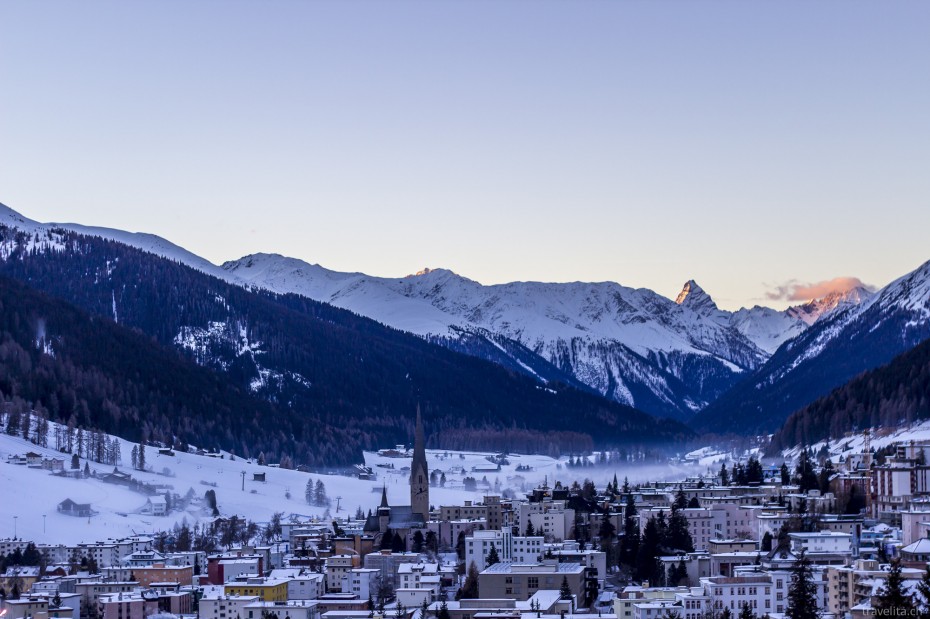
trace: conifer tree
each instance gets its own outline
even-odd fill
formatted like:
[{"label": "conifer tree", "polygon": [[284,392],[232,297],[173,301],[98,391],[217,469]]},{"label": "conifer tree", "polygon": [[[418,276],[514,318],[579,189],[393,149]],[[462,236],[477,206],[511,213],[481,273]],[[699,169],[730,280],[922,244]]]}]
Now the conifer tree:
[{"label": "conifer tree", "polygon": [[[624,536],[621,542],[620,555],[620,562],[632,568],[636,564],[640,543],[640,538],[638,525],[636,519],[637,512],[634,499],[632,493],[627,493],[627,499],[624,511]],[[625,480],[624,487],[629,486]]]},{"label": "conifer tree", "polygon": [[903,584],[902,569],[899,559],[893,559],[885,583],[878,593],[872,605],[876,615],[894,617],[907,615],[914,606],[913,596],[907,592]]},{"label": "conifer tree", "polygon": [[688,505],[688,501],[681,484],[679,484],[678,490],[674,501],[672,506],[673,510],[685,509]]},{"label": "conifer tree", "polygon": [[499,556],[496,548],[496,544],[492,544],[491,548],[488,554],[485,558],[486,568],[496,564],[500,562]]},{"label": "conifer tree", "polygon": [[788,619],[819,619],[819,612],[817,601],[817,588],[813,578],[813,574],[810,562],[803,551],[801,551],[793,571],[788,592],[788,603],[785,614]]},{"label": "conifer tree", "polygon": [[474,562],[471,562],[468,568],[465,581],[459,592],[459,599],[477,599],[479,594],[478,579],[478,571]]},{"label": "conifer tree", "polygon": [[394,535],[392,530],[389,527],[382,536],[380,546],[381,550],[389,550],[393,547]]},{"label": "conifer tree", "polygon": [[819,481],[815,472],[813,461],[809,450],[802,448],[799,457],[795,472],[795,477],[794,481],[798,484],[802,493],[806,493],[810,490],[819,488]]},{"label": "conifer tree", "polygon": [[780,479],[782,486],[790,485],[790,472],[786,463],[782,462],[780,469]]},{"label": "conifer tree", "polygon": [[574,606],[573,595],[572,591],[565,575],[563,578],[559,591],[559,600],[573,600],[572,606]]},{"label": "conifer tree", "polygon": [[914,601],[916,602],[920,602],[920,619],[926,619],[930,618],[930,564],[928,564],[921,579],[916,588],[920,598]]}]

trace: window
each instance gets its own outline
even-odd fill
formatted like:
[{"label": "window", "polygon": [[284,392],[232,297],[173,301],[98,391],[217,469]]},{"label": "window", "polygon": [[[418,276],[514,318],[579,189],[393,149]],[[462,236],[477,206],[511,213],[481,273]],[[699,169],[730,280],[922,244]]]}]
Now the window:
[{"label": "window", "polygon": [[539,587],[539,581],[538,577],[533,576],[535,577],[528,577],[527,582],[528,588],[531,589],[535,589]]}]

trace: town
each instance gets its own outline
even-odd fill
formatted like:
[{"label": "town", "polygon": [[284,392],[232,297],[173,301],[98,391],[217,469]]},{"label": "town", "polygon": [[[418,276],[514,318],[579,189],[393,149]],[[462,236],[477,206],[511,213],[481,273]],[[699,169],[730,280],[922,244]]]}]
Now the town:
[{"label": "town", "polygon": [[[589,480],[567,484],[547,479],[518,498],[489,493],[480,501],[434,506],[429,497],[446,472],[428,469],[422,420],[418,413],[412,454],[399,445],[390,456],[409,459],[409,504],[392,505],[383,486],[377,507],[346,517],[283,520],[280,514],[259,525],[233,515],[216,516],[207,527],[194,526],[92,543],[50,545],[15,537],[0,540],[0,615],[8,619],[138,619],[169,616],[214,619],[358,619],[391,616],[397,619],[525,619],[592,614],[627,619],[684,619],[818,616],[864,618],[904,603],[926,612],[930,590],[930,485],[928,481],[930,442],[900,441],[875,449],[869,446],[840,458],[801,449],[793,462],[766,464],[754,452],[711,475],[634,486],[616,476],[600,490]],[[10,458],[6,464],[57,470],[64,462],[29,453]],[[79,518],[93,518],[92,506],[65,499],[57,511]],[[156,493],[145,503],[152,515],[163,514],[170,499]],[[308,501],[329,499],[312,495],[313,483],[308,483]],[[572,462],[584,473],[583,457]],[[126,473],[117,482],[132,483]]]}]

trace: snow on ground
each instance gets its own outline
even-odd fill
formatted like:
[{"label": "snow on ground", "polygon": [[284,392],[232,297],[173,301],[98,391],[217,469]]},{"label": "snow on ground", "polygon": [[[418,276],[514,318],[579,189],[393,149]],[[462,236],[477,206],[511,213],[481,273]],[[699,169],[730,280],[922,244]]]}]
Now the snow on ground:
[{"label": "snow on ground", "polygon": [[[894,443],[903,443],[911,441],[920,442],[930,441],[930,420],[925,420],[908,426],[904,425],[896,428],[880,428],[871,430],[870,445],[876,450]],[[862,453],[865,439],[864,432],[856,432],[838,440],[821,441],[810,446],[815,454],[821,450],[826,443],[833,459],[835,462],[841,457]],[[798,456],[800,447],[796,447],[782,451],[785,458],[794,458]]]},{"label": "snow on ground", "polygon": [[[147,472],[134,471],[129,464],[133,443],[120,439],[122,462],[119,469],[146,483],[173,485],[173,491],[183,496],[191,487],[198,497],[213,488],[221,515],[237,515],[259,522],[266,522],[274,512],[322,519],[327,509],[306,505],[304,494],[308,479],[322,480],[333,505],[329,509],[331,517],[352,517],[359,506],[366,512],[379,504],[382,483],[387,490],[390,504],[409,505],[408,475],[411,458],[392,458],[366,452],[365,461],[379,476],[373,482],[345,476],[315,474],[258,465],[240,458],[234,460],[176,452],[174,456],[160,455],[155,447],[146,447]],[[31,452],[65,460],[65,469],[70,468],[71,455],[35,445],[21,438],[0,433],[0,539],[14,536],[49,544],[90,542],[168,529],[185,518],[189,523],[210,521],[207,514],[174,512],[164,518],[139,514],[147,496],[94,478],[72,479],[55,476],[46,471],[8,462],[9,456]],[[511,489],[522,499],[521,489],[530,489],[547,478],[551,486],[556,479],[565,484],[591,477],[600,489],[616,474],[621,480],[627,475],[631,482],[682,478],[689,474],[706,472],[703,468],[683,465],[569,469],[560,461],[541,455],[508,456],[509,462],[498,471],[473,471],[472,467],[492,467],[487,453],[426,450],[430,469],[446,471],[446,488],[430,488],[432,506],[459,504],[466,500],[479,501],[489,491],[479,483],[478,492],[466,491],[461,483],[465,476],[475,477],[480,483],[486,475],[492,491],[499,480],[501,490]],[[98,514],[90,518],[77,518],[57,513],[57,505],[67,497],[79,503],[89,503]],[[112,472],[112,466],[89,462],[91,470],[100,475]],[[266,473],[266,482],[251,481],[255,472]],[[529,466],[531,470],[517,472],[517,465]],[[377,465],[394,465],[394,470]],[[81,458],[81,469],[88,462]],[[337,514],[337,496],[341,510]]]}]

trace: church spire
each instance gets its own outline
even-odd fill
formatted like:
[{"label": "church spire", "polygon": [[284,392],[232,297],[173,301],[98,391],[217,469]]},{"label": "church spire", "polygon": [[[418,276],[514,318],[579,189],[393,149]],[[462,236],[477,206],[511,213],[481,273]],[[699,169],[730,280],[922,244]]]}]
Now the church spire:
[{"label": "church spire", "polygon": [[386,485],[383,485],[382,492],[382,496],[381,500],[380,507],[383,508],[389,507],[388,501],[386,493]]},{"label": "church spire", "polygon": [[411,503],[411,511],[422,516],[424,523],[429,521],[429,473],[425,450],[425,440],[420,407],[418,402],[416,419],[413,456],[412,460],[410,481]]}]

